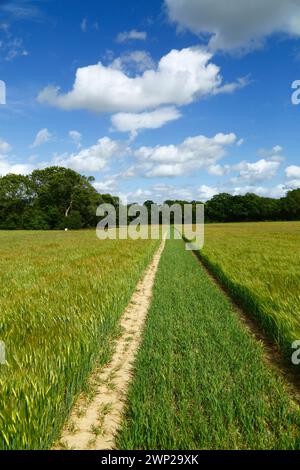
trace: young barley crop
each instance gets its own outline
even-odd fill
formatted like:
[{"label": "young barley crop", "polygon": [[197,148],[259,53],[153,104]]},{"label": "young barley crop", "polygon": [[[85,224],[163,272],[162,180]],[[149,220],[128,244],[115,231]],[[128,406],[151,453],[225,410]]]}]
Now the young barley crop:
[{"label": "young barley crop", "polygon": [[0,367],[0,449],[48,449],[56,438],[76,396],[81,390],[96,362],[100,367],[110,358],[112,338],[118,334],[118,320],[130,297],[142,272],[149,262],[159,242],[155,241],[130,241],[98,240],[93,231],[80,232],[56,232],[46,233],[28,232],[0,233],[0,339],[5,342],[8,364]]},{"label": "young barley crop", "polygon": [[223,293],[209,278],[203,267],[191,252],[185,251],[182,241],[167,241],[155,283],[152,304],[149,312],[142,345],[137,357],[135,376],[129,392],[128,407],[122,429],[118,438],[118,448],[127,449],[300,449],[300,417],[299,408],[290,398],[280,378],[264,363],[262,347],[246,329],[239,316]]},{"label": "young barley crop", "polygon": [[236,299],[240,301],[246,310],[253,314],[263,327],[277,343],[289,359],[292,353],[291,346],[294,340],[300,340],[300,276],[299,272],[300,260],[300,222],[284,222],[278,223],[219,224],[206,226],[206,242],[204,248],[201,252],[201,257],[210,270],[218,277]]}]

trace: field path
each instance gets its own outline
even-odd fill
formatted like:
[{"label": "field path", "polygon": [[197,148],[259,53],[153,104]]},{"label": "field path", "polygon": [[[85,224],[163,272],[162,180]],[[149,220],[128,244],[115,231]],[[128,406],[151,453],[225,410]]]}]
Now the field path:
[{"label": "field path", "polygon": [[136,358],[134,379],[130,386],[121,430],[116,439],[116,447],[123,450],[150,449],[165,450],[182,449],[189,450],[200,449],[205,450],[300,449],[300,408],[283,377],[264,359],[264,346],[244,324],[231,301],[209,276],[204,268],[190,251],[185,251],[183,241],[171,239],[167,242],[156,277],[151,304],[143,336],[143,341]]},{"label": "field path", "polygon": [[106,450],[114,448],[115,436],[121,425],[123,409],[126,402],[128,387],[132,377],[132,373],[135,357],[141,342],[144,325],[151,300],[154,282],[160,259],[165,246],[165,236],[152,261],[144,274],[120,320],[121,334],[116,342],[113,356],[110,363],[102,369],[94,373],[92,381],[96,386],[92,399],[87,404],[83,395],[79,398],[63,431],[59,447],[77,450]]}]

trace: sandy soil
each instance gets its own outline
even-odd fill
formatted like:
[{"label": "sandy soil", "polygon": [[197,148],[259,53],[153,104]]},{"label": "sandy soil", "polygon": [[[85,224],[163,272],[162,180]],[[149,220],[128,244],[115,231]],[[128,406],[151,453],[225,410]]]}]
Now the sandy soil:
[{"label": "sandy soil", "polygon": [[136,354],[142,339],[143,329],[151,300],[154,281],[165,242],[164,238],[150,265],[145,272],[120,320],[121,330],[121,335],[116,342],[113,356],[110,363],[102,369],[95,371],[91,379],[94,386],[92,398],[87,402],[86,396],[80,396],[63,431],[61,439],[57,448],[80,450],[104,450],[113,449],[116,434],[120,427],[122,420],[122,415],[126,401],[128,387],[131,380],[133,367]]}]

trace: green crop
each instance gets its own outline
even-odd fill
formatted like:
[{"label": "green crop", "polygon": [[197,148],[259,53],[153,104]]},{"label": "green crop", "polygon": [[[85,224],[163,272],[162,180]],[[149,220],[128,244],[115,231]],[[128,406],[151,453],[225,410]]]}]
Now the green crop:
[{"label": "green crop", "polygon": [[118,320],[130,297],[142,272],[149,262],[159,241],[130,241],[98,240],[94,231],[76,232],[0,232],[0,340],[6,344],[7,365],[0,365],[0,449],[42,449],[49,448],[58,435],[76,397],[83,387],[89,374],[95,365],[104,365],[110,357],[112,340],[118,333]]},{"label": "green crop", "polygon": [[255,316],[262,326],[290,359],[292,342],[300,339],[300,222],[283,222],[277,223],[219,224],[206,226],[206,239],[204,248],[201,252],[201,257],[210,270],[216,275],[236,300],[240,302],[247,311]]},{"label": "green crop", "polygon": [[[182,241],[167,241],[155,282],[152,304],[149,312],[142,345],[137,357],[134,379],[129,392],[128,405],[122,429],[118,437],[118,448],[125,449],[300,449],[300,418],[299,407],[293,402],[281,377],[263,360],[263,348],[249,332],[225,295],[211,280],[193,253],[185,251]],[[233,264],[237,258],[232,257]]]}]

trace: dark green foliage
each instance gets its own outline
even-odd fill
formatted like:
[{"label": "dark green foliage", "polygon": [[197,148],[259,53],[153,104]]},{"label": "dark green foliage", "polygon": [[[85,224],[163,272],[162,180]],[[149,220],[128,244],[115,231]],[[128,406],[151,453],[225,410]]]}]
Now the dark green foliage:
[{"label": "dark green foliage", "polygon": [[[300,220],[300,189],[288,192],[286,197],[279,199],[268,198],[249,193],[243,196],[239,195],[233,196],[227,193],[222,193],[215,196],[205,204],[205,221],[209,223],[244,222],[272,221],[289,220]],[[178,204],[182,206],[189,203],[185,201],[177,201],[166,201],[165,204],[169,205]],[[193,207],[195,208],[198,202],[192,201]],[[193,215],[194,213],[194,223],[196,222],[194,208]]]},{"label": "dark green foliage", "polygon": [[249,193],[243,196],[234,196],[225,193],[214,196],[206,205],[206,220],[209,222],[238,222],[255,221],[282,220],[282,200],[262,197]]},{"label": "dark green foliage", "polygon": [[[54,229],[58,230],[67,228],[76,229],[93,227],[97,225],[96,209],[102,203],[108,203],[118,208],[120,199],[109,194],[100,195],[92,185],[94,178],[83,176],[70,169],[59,167],[50,167],[42,170],[36,170],[29,176],[11,174],[0,178],[0,229],[13,230],[18,229],[41,230]],[[289,220],[300,220],[300,189],[288,192],[286,198],[276,199],[262,197],[249,193],[243,196],[234,196],[224,193],[215,196],[205,204],[205,221],[209,223],[214,222],[243,222]],[[196,223],[196,205],[201,203],[197,201],[168,200],[163,203],[171,206],[178,203],[182,208],[186,204],[193,204],[193,223]],[[148,199],[144,204],[148,211],[148,221],[151,222],[151,207],[154,203]],[[171,213],[171,225],[175,214]]]},{"label": "dark green foliage", "polygon": [[288,192],[287,196],[282,201],[282,210],[284,218],[288,220],[300,220],[300,189],[297,189],[292,191]]},{"label": "dark green foliage", "polygon": [[92,185],[94,178],[82,176],[73,170],[60,167],[50,167],[45,169],[34,171],[31,175],[25,176],[11,174],[0,178],[0,229],[12,230],[19,229],[33,230],[64,229],[78,229],[96,226],[97,222],[96,213],[97,206],[105,201],[117,206],[119,202],[118,198],[108,195],[100,195]]}]

